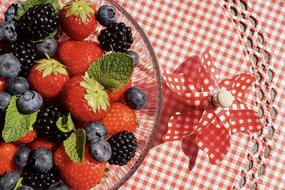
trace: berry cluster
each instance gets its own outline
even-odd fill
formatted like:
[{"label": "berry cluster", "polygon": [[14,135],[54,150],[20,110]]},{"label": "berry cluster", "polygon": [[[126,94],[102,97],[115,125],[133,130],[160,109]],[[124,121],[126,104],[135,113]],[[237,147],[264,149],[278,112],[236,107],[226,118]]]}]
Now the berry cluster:
[{"label": "berry cluster", "polygon": [[[58,0],[45,2],[41,0],[28,0],[21,3],[12,3],[5,12],[5,20],[0,25],[0,158],[0,190],[50,190],[91,189],[97,185],[105,174],[106,164],[125,166],[134,156],[137,148],[137,140],[135,136],[135,131],[138,125],[135,110],[143,109],[147,99],[144,91],[132,86],[132,75],[136,66],[140,62],[138,53],[130,49],[133,43],[132,29],[121,22],[116,22],[116,13],[115,8],[108,5],[103,5],[97,10],[94,3],[83,0],[72,1],[61,9]],[[99,43],[86,39],[92,34],[97,36]],[[95,34],[97,23],[104,27],[99,34]],[[62,40],[67,35],[70,40]]]},{"label": "berry cluster", "polygon": [[121,166],[127,164],[135,154],[137,146],[137,140],[134,134],[127,131],[123,131],[111,137],[108,141],[110,144],[112,148],[112,155],[109,161],[110,164],[120,165]]},{"label": "berry cluster", "polygon": [[122,23],[115,23],[109,26],[105,29],[101,31],[99,37],[98,35],[98,39],[103,50],[107,51],[111,51],[112,50],[116,52],[125,52],[130,48],[132,43],[133,43],[132,33],[130,27],[127,27],[124,23],[120,22]]},{"label": "berry cluster", "polygon": [[62,111],[61,113],[58,107],[54,105],[50,105],[48,106],[47,106],[39,112],[37,119],[34,125],[34,128],[39,136],[42,137],[44,137],[53,142],[61,142],[65,140],[69,137],[70,133],[65,133],[60,131],[57,127],[56,123],[59,117],[63,115]]},{"label": "berry cluster", "polygon": [[23,170],[22,174],[23,180],[23,182],[22,182],[24,185],[32,187],[33,189],[42,190],[46,190],[52,185],[60,181],[60,177],[58,173],[55,169],[53,169],[48,172],[40,172],[36,170],[33,166],[29,165],[27,165]]},{"label": "berry cluster", "polygon": [[28,77],[26,76],[28,75],[30,70],[35,63],[35,61],[37,54],[35,46],[33,42],[25,40],[18,40],[18,41],[11,43],[11,53],[16,57],[19,59],[21,65],[21,69],[19,73],[20,76]]},{"label": "berry cluster", "polygon": [[19,31],[25,35],[25,36],[30,38],[34,41],[40,40],[43,39],[51,34],[57,30],[59,26],[59,19],[58,15],[55,10],[51,4],[44,4],[42,5],[36,5],[31,8],[20,18],[19,23]]}]

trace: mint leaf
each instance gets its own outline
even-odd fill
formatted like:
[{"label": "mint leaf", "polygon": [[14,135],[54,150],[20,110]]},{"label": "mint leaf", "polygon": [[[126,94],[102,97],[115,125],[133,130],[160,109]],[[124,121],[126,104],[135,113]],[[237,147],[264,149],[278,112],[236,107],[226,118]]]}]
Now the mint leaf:
[{"label": "mint leaf", "polygon": [[22,185],[23,177],[19,178],[14,188],[12,189],[14,190],[18,190]]},{"label": "mint leaf", "polygon": [[59,9],[60,11],[60,5],[58,1],[59,0],[28,0],[26,1],[25,1],[21,8],[17,11],[17,14],[15,18],[17,20],[19,20],[25,13],[27,11],[32,7],[36,5],[42,4],[46,4],[50,3],[58,13]]},{"label": "mint leaf", "polygon": [[70,112],[67,117],[65,116],[59,118],[56,123],[58,129],[63,132],[66,133],[71,131],[75,129],[73,121],[71,117]]},{"label": "mint leaf", "polygon": [[103,86],[109,90],[115,90],[121,87],[126,84],[131,77],[133,73],[134,69],[133,58],[124,53],[111,53],[104,56],[98,60],[91,64],[87,71],[90,77],[90,78],[94,79],[102,84]]},{"label": "mint leaf", "polygon": [[70,135],[70,137],[63,142],[65,151],[66,153],[72,161],[77,162],[79,163],[83,161],[84,157],[84,152],[86,140],[86,133],[84,129],[78,129]]},{"label": "mint leaf", "polygon": [[13,96],[10,102],[6,111],[5,121],[4,128],[2,132],[2,136],[5,142],[13,142],[18,140],[22,137],[26,135],[32,128],[36,120],[38,111],[31,114],[22,114],[18,111],[16,103],[17,101],[17,97]]}]

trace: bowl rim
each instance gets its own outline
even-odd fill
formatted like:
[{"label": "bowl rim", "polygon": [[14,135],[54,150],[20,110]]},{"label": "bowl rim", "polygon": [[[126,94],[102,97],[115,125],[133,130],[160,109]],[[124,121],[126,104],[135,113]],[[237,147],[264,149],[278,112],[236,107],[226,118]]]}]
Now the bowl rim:
[{"label": "bowl rim", "polygon": [[155,120],[153,129],[145,148],[143,152],[138,159],[138,160],[135,164],[121,180],[114,185],[111,189],[111,190],[115,190],[120,188],[137,170],[142,163],[148,153],[154,142],[156,135],[158,127],[158,124],[160,120],[160,117],[162,109],[162,79],[159,64],[152,46],[147,36],[141,27],[131,15],[121,6],[116,2],[113,0],[105,0],[107,1],[113,6],[117,9],[125,16],[126,16],[140,34],[142,37],[144,41],[151,56],[152,60],[155,70],[155,74],[157,78],[157,82],[158,86],[157,88],[158,92],[158,98],[157,107],[155,115]]}]

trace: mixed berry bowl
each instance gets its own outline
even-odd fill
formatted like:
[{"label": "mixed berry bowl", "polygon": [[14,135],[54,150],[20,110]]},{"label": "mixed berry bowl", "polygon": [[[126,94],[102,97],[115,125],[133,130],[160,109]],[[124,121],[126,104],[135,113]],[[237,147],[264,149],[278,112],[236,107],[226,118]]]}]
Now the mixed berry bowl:
[{"label": "mixed berry bowl", "polygon": [[151,44],[141,28],[129,13],[112,0],[76,0],[72,1],[56,0],[28,0],[24,1],[4,0],[0,6],[0,168],[0,190],[61,190],[118,189],[131,177],[138,168],[152,145],[159,120],[162,100],[161,83],[159,67]]}]

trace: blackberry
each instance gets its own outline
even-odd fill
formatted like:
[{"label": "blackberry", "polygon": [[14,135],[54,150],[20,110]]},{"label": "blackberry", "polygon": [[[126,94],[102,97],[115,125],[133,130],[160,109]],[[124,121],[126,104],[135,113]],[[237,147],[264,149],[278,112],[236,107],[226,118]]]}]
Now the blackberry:
[{"label": "blackberry", "polygon": [[34,125],[34,128],[39,136],[45,137],[49,140],[53,142],[61,142],[65,140],[69,137],[70,133],[64,133],[60,131],[57,127],[56,123],[60,116],[63,116],[63,114],[56,105],[49,105],[39,112],[37,119]]},{"label": "blackberry", "polygon": [[111,146],[112,152],[111,158],[109,160],[109,164],[118,165],[122,166],[127,164],[134,156],[136,151],[137,145],[137,140],[134,134],[130,132],[126,131],[123,131],[119,133],[115,135],[114,134],[111,138],[107,139]]},{"label": "blackberry", "polygon": [[43,39],[47,37],[52,33],[58,29],[59,25],[59,17],[57,13],[53,7],[49,2],[48,4],[44,4],[36,5],[31,8],[20,18],[19,23],[19,29],[24,36],[26,36],[35,41]]},{"label": "blackberry", "polygon": [[34,167],[30,164],[23,168],[22,175],[23,179],[22,184],[25,185],[32,187],[35,190],[47,190],[51,185],[60,181],[60,177],[58,171],[54,168],[47,172],[40,172],[34,169]]},{"label": "blackberry", "polygon": [[25,77],[27,76],[31,68],[35,63],[36,55],[36,50],[35,45],[31,42],[20,40],[21,41],[17,41],[11,44],[11,51],[13,55],[17,57],[20,61],[21,65],[21,69],[19,75]]},{"label": "blackberry", "polygon": [[125,52],[130,48],[133,41],[131,28],[126,26],[125,24],[121,22],[122,23],[115,23],[107,27],[106,29],[102,30],[98,36],[98,39],[100,43],[100,45],[104,51],[110,51],[112,50],[116,52]]}]

